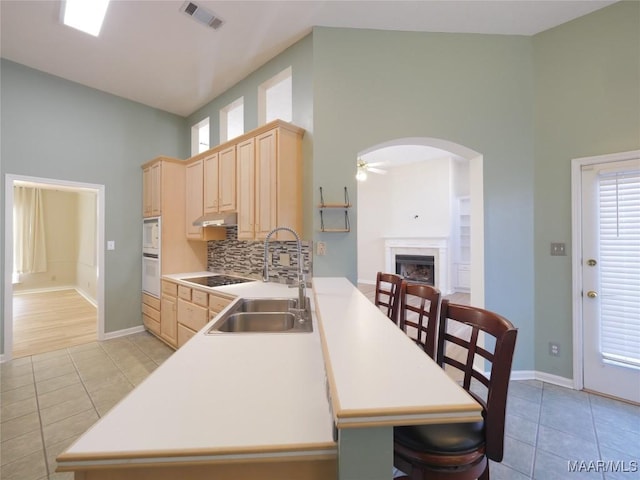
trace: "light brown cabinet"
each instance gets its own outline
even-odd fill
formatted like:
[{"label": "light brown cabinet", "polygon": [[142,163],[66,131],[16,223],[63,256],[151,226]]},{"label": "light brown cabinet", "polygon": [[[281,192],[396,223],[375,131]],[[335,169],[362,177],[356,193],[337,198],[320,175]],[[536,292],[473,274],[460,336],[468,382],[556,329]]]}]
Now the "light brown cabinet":
[{"label": "light brown cabinet", "polygon": [[211,213],[232,212],[236,210],[236,146],[234,145],[212,154],[204,158],[204,213]]},{"label": "light brown cabinet", "polygon": [[200,240],[202,236],[202,227],[193,226],[193,222],[203,215],[203,205],[204,199],[203,194],[204,190],[203,169],[203,159],[186,165],[186,235],[188,239]]},{"label": "light brown cabinet", "polygon": [[161,215],[161,163],[158,162],[144,168],[143,169],[143,217],[152,217]]},{"label": "light brown cabinet", "polygon": [[177,310],[177,347],[179,348],[209,322],[209,320],[231,302],[233,298],[207,292],[203,290],[193,289],[180,285],[178,287]]},{"label": "light brown cabinet", "polygon": [[162,285],[161,311],[160,322],[160,338],[173,347],[177,347],[177,299],[176,295],[177,291],[177,284],[163,280]]},{"label": "light brown cabinet", "polygon": [[142,294],[142,305],[143,323],[148,330],[157,335],[160,335],[161,326],[160,325],[161,311],[160,313],[161,305],[161,300],[145,293]]},{"label": "light brown cabinet", "polygon": [[186,188],[186,211],[185,218],[186,238],[190,240],[204,241],[225,239],[226,235],[224,228],[205,228],[194,226],[192,223],[204,214],[204,174],[205,158],[186,164],[185,180]]},{"label": "light brown cabinet", "polygon": [[[264,239],[270,230],[278,226],[287,226],[299,232],[302,227],[302,165],[301,146],[302,130],[279,121],[275,127],[262,131],[238,144],[237,150],[238,164],[237,180],[238,196],[238,239],[257,240]],[[275,238],[284,237],[288,238],[288,234],[279,232]]]}]

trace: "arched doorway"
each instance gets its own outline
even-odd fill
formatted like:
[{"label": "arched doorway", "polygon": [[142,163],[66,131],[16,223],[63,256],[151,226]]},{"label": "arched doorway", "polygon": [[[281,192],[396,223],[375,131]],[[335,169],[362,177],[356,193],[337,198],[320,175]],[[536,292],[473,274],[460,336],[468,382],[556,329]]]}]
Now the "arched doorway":
[{"label": "arched doorway", "polygon": [[[404,253],[423,253],[436,259],[435,272],[435,283],[445,295],[466,290],[470,295],[469,304],[484,307],[484,255],[483,154],[446,140],[424,137],[412,137],[392,140],[362,150],[358,155],[359,171],[367,170],[367,180],[357,182],[357,282],[367,284],[375,281],[375,271],[396,271],[395,256]],[[362,168],[362,161],[368,165]]]}]

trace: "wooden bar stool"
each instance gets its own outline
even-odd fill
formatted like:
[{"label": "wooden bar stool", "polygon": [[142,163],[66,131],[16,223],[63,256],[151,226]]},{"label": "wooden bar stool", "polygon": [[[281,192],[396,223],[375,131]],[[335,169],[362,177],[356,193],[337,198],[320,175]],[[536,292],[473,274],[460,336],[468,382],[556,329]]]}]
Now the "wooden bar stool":
[{"label": "wooden bar stool", "polygon": [[431,358],[435,360],[436,333],[438,320],[438,313],[441,295],[440,291],[436,288],[426,284],[409,283],[403,280],[400,292],[400,318],[399,324],[400,328],[422,348]]},{"label": "wooden bar stool", "polygon": [[[463,373],[462,386],[483,406],[483,417],[481,421],[469,423],[404,426],[394,428],[394,466],[406,474],[410,480],[444,479],[469,480],[489,480],[489,460],[499,462],[503,460],[505,416],[508,386],[517,333],[517,329],[504,317],[480,308],[454,304],[445,299],[442,303],[439,324],[437,362],[441,367],[448,366]],[[491,363],[489,376],[473,367],[476,354]],[[462,361],[452,357],[447,351],[447,345],[466,353]],[[477,344],[480,332],[489,338],[487,344],[494,346],[485,348]],[[458,329],[456,334],[452,333],[451,324],[463,324],[470,328]],[[480,387],[486,391],[480,393],[476,387]]]},{"label": "wooden bar stool", "polygon": [[376,281],[375,298],[374,302],[377,307],[383,307],[382,309],[390,320],[397,324],[398,322],[398,316],[400,289],[403,280],[401,276],[389,273],[378,272]]}]

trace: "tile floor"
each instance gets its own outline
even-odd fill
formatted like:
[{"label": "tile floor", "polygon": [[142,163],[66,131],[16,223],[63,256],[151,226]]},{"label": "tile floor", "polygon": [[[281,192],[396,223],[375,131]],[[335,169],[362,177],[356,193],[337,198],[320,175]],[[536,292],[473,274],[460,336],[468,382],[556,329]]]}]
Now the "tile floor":
[{"label": "tile floor", "polygon": [[71,443],[170,356],[173,351],[148,333],[144,332],[104,342],[95,342],[37,355],[20,358],[1,364],[0,440],[0,479],[5,480],[48,480],[73,479],[73,473],[55,473],[55,458]]},{"label": "tile floor", "polygon": [[[172,350],[146,332],[104,342],[98,342],[19,359],[3,364],[1,370],[0,478],[4,480],[56,480],[73,478],[69,473],[55,473],[55,457],[139,383],[171,354]],[[597,471],[569,472],[569,462],[584,462],[582,470],[597,469],[597,461],[612,461],[620,469],[633,470],[640,460],[640,407],[536,381],[513,381],[510,388],[507,415],[505,458],[501,464],[491,464],[492,480],[617,479],[640,479],[640,472],[603,472],[603,466]]]}]

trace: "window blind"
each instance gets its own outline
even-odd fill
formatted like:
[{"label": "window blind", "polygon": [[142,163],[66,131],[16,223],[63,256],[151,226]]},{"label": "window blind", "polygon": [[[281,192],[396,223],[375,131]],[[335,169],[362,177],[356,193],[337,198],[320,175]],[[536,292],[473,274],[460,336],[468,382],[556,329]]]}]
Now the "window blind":
[{"label": "window blind", "polygon": [[603,359],[635,367],[640,367],[640,170],[614,173],[603,173],[598,177],[599,193],[600,303],[600,351]]}]

